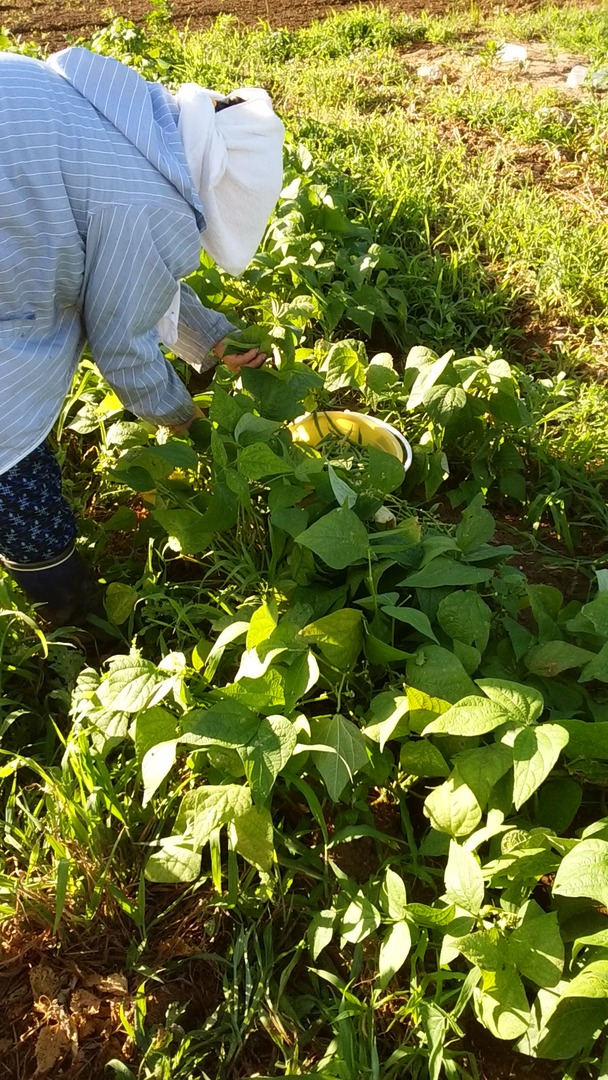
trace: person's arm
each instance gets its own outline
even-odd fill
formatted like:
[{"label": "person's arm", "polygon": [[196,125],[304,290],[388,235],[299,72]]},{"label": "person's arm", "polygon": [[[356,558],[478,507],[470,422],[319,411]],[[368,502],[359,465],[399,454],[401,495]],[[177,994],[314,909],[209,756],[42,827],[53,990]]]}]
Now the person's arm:
[{"label": "person's arm", "polygon": [[[83,309],[85,332],[95,362],[126,408],[141,418],[156,424],[176,427],[188,424],[195,414],[195,407],[190,394],[160,350],[155,324],[167,309],[177,288],[177,280],[165,261],[170,252],[172,265],[188,267],[193,258],[193,233],[191,217],[148,205],[124,205],[98,211],[91,216],[87,233]],[[218,333],[222,336],[223,318]]]},{"label": "person's arm", "polygon": [[182,282],[180,289],[180,303],[177,341],[169,347],[172,351],[197,372],[201,373],[215,367],[221,357],[212,351],[225,336],[234,331],[234,325],[222,314],[205,307],[190,286]]},{"label": "person's arm", "polygon": [[261,367],[267,357],[256,348],[237,354],[228,352],[224,338],[234,331],[234,325],[222,314],[205,308],[195,293],[189,286],[182,282],[180,293],[180,312],[178,324],[178,338],[171,347],[173,352],[192,367],[199,374],[213,369],[220,360],[234,373],[238,373],[242,367]]}]

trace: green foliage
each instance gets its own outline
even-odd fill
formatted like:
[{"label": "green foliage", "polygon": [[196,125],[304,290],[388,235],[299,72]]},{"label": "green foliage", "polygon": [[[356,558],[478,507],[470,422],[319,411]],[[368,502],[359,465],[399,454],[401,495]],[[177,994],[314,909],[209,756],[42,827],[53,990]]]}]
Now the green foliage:
[{"label": "green foliage", "polygon": [[[46,928],[66,940],[82,925],[128,926],[128,971],[138,986],[137,1011],[122,1016],[139,1058],[108,1063],[117,1077],[232,1076],[250,1070],[353,1080],[366,1077],[466,1080],[478,1073],[466,1039],[471,1016],[517,1052],[581,1076],[596,1075],[606,1039],[608,862],[608,585],[602,569],[571,597],[570,576],[590,565],[577,549],[591,528],[605,532],[605,387],[576,368],[606,320],[605,223],[567,212],[553,192],[513,179],[509,144],[495,168],[497,139],[557,149],[602,171],[603,102],[584,102],[567,122],[518,89],[418,85],[395,49],[415,40],[454,41],[472,14],[413,19],[363,7],[295,32],[260,24],[249,32],[225,15],[204,35],[177,36],[160,6],[141,28],[116,18],[90,44],[170,86],[190,77],[226,90],[248,81],[264,82],[281,102],[288,128],[286,185],[260,251],[239,280],[221,274],[205,258],[190,282],[205,304],[230,315],[234,350],[255,344],[272,356],[269,366],[233,377],[221,367],[198,402],[205,415],[181,438],[132,419],[86,357],[54,434],[71,499],[82,509],[82,546],[99,563],[117,644],[98,664],[60,631],[44,635],[7,577],[0,580],[0,789],[4,822],[0,856],[0,918]],[[196,948],[212,956],[219,992],[212,1009],[187,1030],[173,1004],[162,1029],[146,1013],[146,991],[165,974],[147,965],[147,949],[160,924],[177,914],[186,934],[195,909]],[[294,420],[330,407],[370,413],[399,428],[414,449],[410,470],[381,450],[326,436],[315,446],[294,438]],[[521,34],[581,42],[599,62],[604,15],[544,9],[526,15]],[[548,525],[562,541],[563,579],[528,580],[513,520],[541,535]],[[560,327],[560,344],[522,353],[521,312]],[[464,152],[465,135],[488,131],[495,149]],[[497,40],[512,30],[509,13],[496,13],[491,30]],[[465,133],[451,141],[446,122]]]}]

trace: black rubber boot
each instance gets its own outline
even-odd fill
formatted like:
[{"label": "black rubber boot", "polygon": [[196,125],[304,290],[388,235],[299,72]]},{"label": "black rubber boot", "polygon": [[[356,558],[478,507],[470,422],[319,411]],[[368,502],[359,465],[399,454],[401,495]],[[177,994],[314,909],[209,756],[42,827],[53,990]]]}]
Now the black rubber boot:
[{"label": "black rubber boot", "polygon": [[32,604],[40,605],[37,612],[44,623],[54,628],[65,626],[77,626],[96,634],[96,628],[88,623],[88,617],[92,614],[107,621],[101,591],[89,567],[72,545],[54,558],[38,563],[21,564],[5,560],[4,566]]}]

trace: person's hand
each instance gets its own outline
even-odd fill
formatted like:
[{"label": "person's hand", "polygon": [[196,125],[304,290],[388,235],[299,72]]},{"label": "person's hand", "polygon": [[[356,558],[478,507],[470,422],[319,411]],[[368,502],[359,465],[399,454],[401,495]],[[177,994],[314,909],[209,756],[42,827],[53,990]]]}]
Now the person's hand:
[{"label": "person's hand", "polygon": [[203,413],[198,406],[195,406],[195,411],[191,418],[184,424],[168,427],[168,430],[175,435],[186,435],[192,423],[197,419],[203,417]]},{"label": "person's hand", "polygon": [[246,352],[238,353],[225,353],[226,344],[224,338],[214,346],[213,351],[216,356],[234,373],[238,373],[243,367],[258,368],[264,364],[267,358],[267,354],[260,351],[257,347],[253,347]]}]

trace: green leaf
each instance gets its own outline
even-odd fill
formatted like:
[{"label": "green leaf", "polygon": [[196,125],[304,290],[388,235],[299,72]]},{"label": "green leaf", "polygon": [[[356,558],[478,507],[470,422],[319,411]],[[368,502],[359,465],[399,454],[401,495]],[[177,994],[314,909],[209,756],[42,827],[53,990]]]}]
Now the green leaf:
[{"label": "green leaf", "polygon": [[454,640],[453,645],[454,655],[458,658],[469,675],[473,674],[478,667],[481,661],[481,654],[479,650],[473,646]]},{"label": "green leaf", "polygon": [[481,868],[475,854],[451,839],[444,878],[445,882],[445,892],[448,902],[452,903],[474,915],[478,914],[483,903],[484,895],[484,880]]},{"label": "green leaf", "polygon": [[472,591],[458,591],[452,593],[441,601],[438,608],[437,620],[444,631],[449,637],[469,645],[476,645],[482,653],[488,644],[492,613],[489,607],[478,594]]},{"label": "green leaf", "polygon": [[334,497],[340,506],[353,507],[357,501],[358,495],[345,481],[341,479],[332,465],[328,464],[327,469],[329,480]]},{"label": "green leaf", "polygon": [[421,569],[410,575],[399,583],[400,586],[410,588],[432,588],[461,586],[486,582],[492,577],[493,571],[487,568],[479,568],[468,565],[443,556],[438,556]]},{"label": "green leaf", "polygon": [[364,940],[377,929],[381,921],[380,913],[363,892],[358,892],[347,908],[342,918],[341,929],[341,938],[342,942],[358,943]]},{"label": "green leaf", "polygon": [[400,753],[400,768],[409,775],[427,778],[438,777],[448,778],[450,769],[439,750],[429,741],[424,739],[416,741],[408,741],[402,745]]},{"label": "green leaf", "polygon": [[471,789],[480,805],[485,807],[497,783],[511,768],[513,760],[513,754],[510,748],[499,743],[495,743],[487,746],[480,746],[473,749],[456,754],[454,761],[460,775],[463,780]]},{"label": "green leaf", "polygon": [[530,1021],[530,1011],[524,987],[515,967],[507,966],[494,972],[483,972],[481,985],[476,987],[474,993],[474,1004],[477,1017],[496,1039],[511,1040],[520,1037],[526,1030]]},{"label": "green leaf", "polygon": [[554,893],[570,897],[587,897],[596,901],[604,907],[608,907],[608,842],[600,839],[583,839],[564,856],[557,872],[553,886]]},{"label": "green leaf", "polygon": [[388,353],[379,353],[372,358],[366,370],[365,379],[367,388],[374,394],[381,396],[390,394],[390,390],[398,380],[397,374],[394,370],[392,356]]},{"label": "green leaf", "polygon": [[380,947],[378,965],[378,977],[380,986],[384,989],[405,962],[410,952],[412,943],[410,925],[404,920],[395,923],[390,927],[387,934]]},{"label": "green leaf", "polygon": [[532,673],[547,677],[553,677],[566,670],[583,666],[594,659],[594,653],[564,641],[552,640],[533,647],[525,656],[525,664]]},{"label": "green leaf", "polygon": [[92,709],[88,712],[87,717],[93,728],[92,741],[95,751],[105,757],[112,749],[126,738],[129,728],[129,715],[125,712],[116,712],[103,708]]},{"label": "green leaf", "polygon": [[325,388],[331,392],[345,387],[360,388],[365,384],[366,370],[365,353],[360,342],[346,339],[331,345],[324,360],[321,365],[320,369],[325,375]]},{"label": "green leaf", "polygon": [[380,745],[380,750],[383,751],[387,741],[409,731],[409,719],[408,715],[409,707],[408,697],[399,691],[387,691],[373,697],[370,707],[371,718],[364,730],[365,735]]},{"label": "green leaf", "polygon": [[209,419],[215,424],[227,431],[233,432],[241,417],[247,412],[252,412],[254,407],[253,402],[242,394],[229,394],[214,382],[209,413]]},{"label": "green leaf", "polygon": [[544,708],[544,701],[542,695],[534,688],[506,680],[490,679],[478,679],[475,684],[493,701],[502,705],[510,720],[520,725],[525,726],[532,723],[540,717]]},{"label": "green leaf", "polygon": [[112,1059],[107,1062],[106,1068],[112,1068],[114,1073],[114,1080],[136,1080],[136,1078],[132,1071],[122,1062],[118,1059]]},{"label": "green leaf", "polygon": [[400,920],[404,918],[407,912],[407,897],[405,885],[401,876],[397,873],[392,868],[388,867],[385,872],[384,878],[382,882],[380,896],[381,905],[388,915],[393,919]]},{"label": "green leaf", "polygon": [[296,537],[296,542],[312,551],[322,559],[326,564],[335,569],[343,569],[367,557],[369,542],[366,528],[353,511],[347,508],[340,508],[331,511],[310,526]]},{"label": "green leaf", "polygon": [[314,744],[324,745],[330,748],[329,752],[316,750],[311,753],[316,766],[326,785],[330,798],[334,801],[338,801],[347,784],[352,783],[354,775],[367,764],[368,758],[363,737],[359,729],[349,720],[339,714],[317,718],[311,722],[311,731]]},{"label": "green leaf", "polygon": [[309,517],[308,512],[302,508],[286,508],[273,511],[270,515],[271,524],[276,528],[285,532],[294,539],[307,528]]},{"label": "green leaf", "polygon": [[117,466],[121,470],[124,464],[129,464],[136,468],[145,470],[155,481],[167,479],[175,469],[187,471],[196,469],[198,462],[197,454],[191,446],[182,441],[173,440],[163,444],[147,445],[126,453],[121,458]]},{"label": "green leaf", "polygon": [[392,455],[370,445],[367,451],[367,480],[372,489],[383,494],[389,494],[402,486],[405,475],[403,465],[399,459]]},{"label": "green leaf", "polygon": [[310,391],[321,386],[323,381],[320,375],[301,363],[291,364],[288,370],[280,372],[265,368],[256,369],[250,368],[242,368],[240,374],[242,387],[260,403],[260,408],[266,417],[275,421],[291,421],[304,412],[303,403]]},{"label": "green leaf", "polygon": [[407,686],[407,698],[409,706],[409,730],[417,734],[421,733],[430,720],[443,713],[450,707],[448,702],[440,698],[432,696],[413,686]]},{"label": "green leaf", "polygon": [[230,332],[224,339],[226,346],[226,352],[235,352],[240,353],[249,351],[252,348],[257,347],[259,351],[269,354],[272,352],[272,340],[268,332],[264,326],[253,324],[240,329],[236,329]]},{"label": "green leaf", "polygon": [[278,616],[275,602],[270,603],[264,602],[253,614],[250,621],[246,639],[246,649],[252,649],[265,642],[272,634],[276,628],[278,621]]},{"label": "green leaf", "polygon": [[366,630],[364,638],[364,653],[366,658],[371,664],[383,667],[393,664],[408,658],[411,654],[398,649],[372,634]]},{"label": "green leaf", "polygon": [[138,596],[136,589],[129,585],[118,582],[111,582],[107,587],[104,599],[105,608],[109,619],[117,625],[120,625],[128,619],[134,609]]},{"label": "green leaf", "polygon": [[476,694],[476,686],[469,677],[460,661],[448,650],[433,644],[420,646],[416,652],[415,657],[407,662],[406,668],[408,684],[432,697],[453,703],[468,695]]},{"label": "green leaf", "polygon": [[138,522],[137,513],[131,508],[121,504],[117,509],[107,520],[100,524],[104,531],[123,531],[127,532],[136,529]]},{"label": "green leaf", "polygon": [[537,1056],[551,1060],[570,1059],[593,1042],[597,1030],[604,1026],[608,1012],[608,960],[596,960],[576,975],[565,988],[557,1005],[546,1022],[546,1034],[542,1035],[537,1047]]},{"label": "green leaf", "polygon": [[270,447],[263,443],[257,442],[243,448],[239,453],[237,462],[239,472],[249,481],[259,480],[263,478],[293,473],[293,467],[288,460],[276,454]]},{"label": "green leaf", "polygon": [[608,683],[608,641],[602,647],[599,653],[590,660],[583,669],[579,678],[579,682],[583,683],[594,680],[604,683]]},{"label": "green leaf", "polygon": [[431,928],[438,927],[446,927],[454,920],[455,914],[455,909],[453,905],[441,908],[435,908],[425,904],[417,903],[412,903],[408,905],[408,915],[417,925]]},{"label": "green leaf", "polygon": [[317,913],[314,917],[308,929],[308,937],[310,942],[312,956],[315,961],[322,950],[331,942],[333,935],[333,929],[336,918],[336,912],[331,909],[324,909]]},{"label": "green leaf", "polygon": [[[437,360],[437,354],[432,350],[425,346],[414,346],[409,351],[406,358],[405,367],[406,371],[412,371],[419,372],[425,365],[429,365]],[[442,358],[447,364],[454,354],[452,352]]]},{"label": "green leaf", "polygon": [[181,740],[187,744],[204,747],[213,745],[229,748],[234,748],[247,745],[255,738],[259,725],[259,718],[255,712],[237,701],[225,700],[204,709],[196,709],[186,714],[182,722],[182,733]]},{"label": "green leaf", "polygon": [[294,507],[305,499],[309,493],[309,489],[301,485],[295,485],[283,478],[273,483],[268,492],[268,504],[271,511],[276,511]]},{"label": "green leaf", "polygon": [[343,673],[352,669],[363,646],[362,612],[352,608],[343,608],[305,626],[298,635],[308,640],[317,647],[330,664]]},{"label": "green leaf", "polygon": [[293,725],[285,716],[271,715],[261,721],[254,739],[248,746],[240,748],[239,752],[243,762],[248,780],[256,800],[263,801],[268,797],[278,775],[290,759],[297,743],[297,737]]},{"label": "green leaf", "polygon": [[217,786],[205,786],[191,790],[184,795],[176,819],[174,829],[175,833],[192,838],[194,846],[200,847],[207,843],[212,832],[217,828],[235,819],[246,811],[251,806],[251,794],[249,788],[242,785],[229,784]]},{"label": "green leaf", "polygon": [[545,585],[537,584],[527,586],[527,591],[533,615],[538,627],[540,642],[550,642],[563,638],[557,623],[563,600],[561,592],[556,587]]},{"label": "green leaf", "polygon": [[468,553],[489,542],[494,535],[495,527],[494,519],[488,510],[484,508],[485,497],[481,494],[475,497],[464,512],[455,532],[455,539],[462,553]]},{"label": "green leaf", "polygon": [[165,779],[175,763],[178,740],[174,738],[158,743],[150,748],[145,755],[142,762],[142,777],[144,788],[142,803],[143,808],[147,805],[154,794]]},{"label": "green leaf", "polygon": [[505,966],[508,954],[506,941],[500,934],[497,928],[493,928],[479,931],[450,939],[450,945],[461,953],[473,965],[485,971],[496,971]]},{"label": "green leaf", "polygon": [[281,426],[279,422],[270,420],[252,413],[244,413],[238,421],[234,429],[234,437],[237,442],[244,446],[256,443],[266,442],[279,430]]},{"label": "green leaf", "polygon": [[515,809],[518,810],[530,797],[551,772],[568,740],[568,733],[558,724],[547,724],[525,728],[517,733],[513,746],[513,757],[514,779],[513,796]]},{"label": "green leaf", "polygon": [[[239,474],[235,468],[227,467],[222,470],[222,483],[216,481],[215,490],[216,494],[222,493],[227,504],[220,523],[214,525],[213,519],[218,509],[217,500],[212,497],[205,512],[205,525],[211,527],[216,531],[222,531],[232,528],[238,518],[238,506],[248,509],[251,505],[251,494],[249,485],[245,478]],[[230,497],[226,497],[226,492],[230,492]],[[232,499],[232,495],[236,496],[236,499]]]},{"label": "green leaf", "polygon": [[294,657],[285,672],[284,689],[286,711],[289,712],[295,709],[297,702],[308,693],[316,684],[320,677],[320,673],[316,658],[310,649]]},{"label": "green leaf", "polygon": [[468,696],[463,698],[444,713],[432,721],[424,730],[423,735],[440,734],[475,736],[490,732],[508,721],[510,717],[501,704],[479,696]]},{"label": "green leaf", "polygon": [[408,411],[416,408],[422,404],[429,390],[436,385],[449,364],[454,355],[453,350],[436,359],[430,356],[424,360],[416,360],[410,365],[409,359],[413,351],[409,353],[407,366],[416,366],[418,372],[411,390],[406,407]]},{"label": "green leaf", "polygon": [[141,712],[137,717],[135,722],[134,737],[135,747],[138,760],[141,764],[147,752],[156,745],[177,736],[178,730],[176,717],[162,706],[155,706]]},{"label": "green leaf", "polygon": [[520,926],[513,931],[508,942],[510,956],[522,975],[542,987],[552,987],[558,984],[562,975],[565,956],[564,946],[559,927],[557,912],[546,913],[531,899],[523,908],[523,917]]},{"label": "green leaf", "polygon": [[230,831],[231,841],[234,849],[261,872],[267,873],[271,870],[274,859],[273,826],[270,810],[262,807],[252,806],[232,821],[230,825]]},{"label": "green leaf", "polygon": [[468,836],[478,825],[482,817],[482,810],[473,792],[455,770],[451,777],[432,791],[425,800],[424,811],[429,818],[434,829],[440,832],[449,834],[453,837]]},{"label": "green leaf", "polygon": [[461,410],[466,407],[467,401],[466,393],[461,386],[449,386],[441,384],[430,389],[425,395],[423,405],[428,414],[433,421],[445,427],[456,419]]},{"label": "green leaf", "polygon": [[163,680],[162,675],[153,663],[136,656],[112,657],[109,663],[109,672],[100,683],[95,695],[106,709],[130,713],[138,712],[146,707]]},{"label": "green leaf", "polygon": [[279,669],[270,667],[260,677],[243,677],[228,685],[222,686],[221,693],[259,712],[265,712],[269,710],[283,708],[285,703],[284,682],[285,675]]},{"label": "green leaf", "polygon": [[135,725],[135,745],[138,758],[141,763],[144,790],[142,805],[146,806],[175,763],[178,739],[177,722],[175,717],[160,705],[139,713]]},{"label": "green leaf", "polygon": [[559,725],[567,732],[569,737],[568,742],[564,749],[564,756],[569,758],[578,757],[585,757],[593,760],[608,761],[608,722],[601,722],[595,723],[579,720],[562,720]]},{"label": "green leaf", "polygon": [[203,515],[197,511],[189,509],[172,509],[168,510],[154,509],[153,516],[167,533],[170,539],[173,549],[190,554],[196,554],[204,550],[209,546],[213,530],[209,526],[203,519]]},{"label": "green leaf", "polygon": [[448,1026],[448,1016],[440,1006],[428,1001],[420,1001],[420,1017],[425,1038],[428,1045],[428,1080],[439,1080],[447,1074],[444,1070],[445,1061],[446,1033]]},{"label": "green leaf", "polygon": [[[539,824],[551,828],[559,835],[565,833],[574,819],[581,805],[583,792],[580,783],[569,777],[557,777],[544,783],[538,797],[537,819]],[[563,750],[564,756],[568,756],[568,745]]]},{"label": "green leaf", "polygon": [[157,883],[173,884],[184,883],[196,880],[201,873],[201,858],[200,851],[195,851],[191,847],[171,841],[163,843],[161,849],[150,856],[145,866],[145,876],[147,880]]},{"label": "green leaf", "polygon": [[[581,610],[581,614],[591,622],[597,634],[604,638],[608,638],[608,592],[604,591],[599,593],[590,603],[584,605]],[[605,573],[605,571],[600,571],[600,573]]]},{"label": "green leaf", "polygon": [[384,614],[400,622],[407,624],[420,633],[438,644],[437,638],[433,630],[428,616],[418,609],[404,606],[389,605],[382,605],[382,610]]}]

